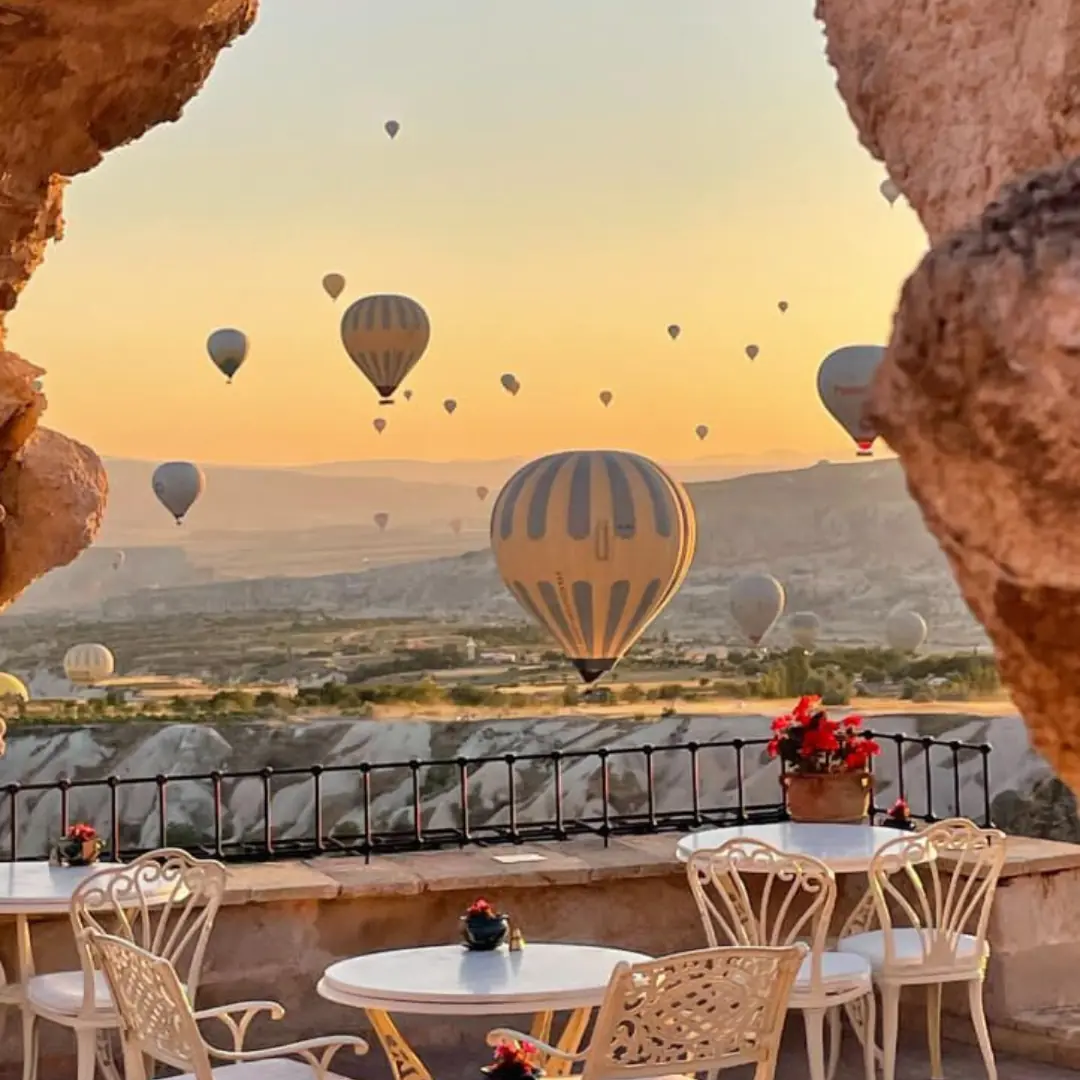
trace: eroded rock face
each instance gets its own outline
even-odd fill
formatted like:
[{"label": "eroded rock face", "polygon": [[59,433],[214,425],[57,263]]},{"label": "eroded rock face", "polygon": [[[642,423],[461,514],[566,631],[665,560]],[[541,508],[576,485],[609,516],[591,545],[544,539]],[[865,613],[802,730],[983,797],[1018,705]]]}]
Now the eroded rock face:
[{"label": "eroded rock face", "polygon": [[1080,793],[1080,164],[1065,162],[1080,149],[1080,0],[914,0],[901,5],[882,0],[817,0],[839,86],[864,145],[884,164],[928,229],[933,247],[904,286],[888,352],[878,376],[871,410],[883,435],[899,455],[928,525],[947,554],[963,593],[995,643],[1002,672],[1032,733],[1034,743],[1073,790]]},{"label": "eroded rock face", "polygon": [[[106,151],[138,137],[159,122],[178,119],[183,105],[201,88],[220,50],[254,23],[258,0],[23,0],[0,4],[0,240],[0,347],[4,336],[4,314],[14,308],[20,291],[42,259],[47,241],[62,236],[62,194],[68,178],[96,166]],[[94,451],[57,433],[36,427],[47,401],[32,383],[44,372],[12,353],[0,350],[0,608],[46,571],[69,562],[93,540],[101,521],[108,487],[104,470]]]}]

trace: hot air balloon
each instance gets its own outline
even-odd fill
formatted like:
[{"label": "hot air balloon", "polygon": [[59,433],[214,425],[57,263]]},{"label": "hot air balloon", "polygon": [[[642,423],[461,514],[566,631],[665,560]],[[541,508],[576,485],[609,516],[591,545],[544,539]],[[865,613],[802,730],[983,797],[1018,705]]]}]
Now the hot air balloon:
[{"label": "hot air balloon", "polygon": [[516,377],[511,373],[504,373],[500,379],[500,383],[512,396],[516,396],[520,389],[520,385]]},{"label": "hot air balloon", "polygon": [[481,485],[476,488],[476,493],[480,501],[482,502],[486,499],[490,492],[488,487]]},{"label": "hot air balloon", "polygon": [[346,283],[345,277],[338,273],[327,273],[322,280],[322,284],[325,291],[332,299],[336,300],[344,290]]},{"label": "hot air balloon", "polygon": [[804,650],[809,651],[815,647],[821,626],[821,620],[814,612],[797,612],[790,618],[790,630],[793,641]]},{"label": "hot air balloon", "polygon": [[391,396],[422,356],[430,340],[430,325],[426,312],[416,301],[400,295],[372,295],[356,301],[344,312],[341,323],[341,336],[344,347],[354,363],[380,393],[380,404],[392,404]]},{"label": "hot air balloon", "polygon": [[759,353],[759,347],[755,344],[746,345],[745,352],[751,361],[755,359]]},{"label": "hot air balloon", "polygon": [[457,402],[453,399],[447,399],[443,402],[443,406],[448,415],[453,415],[457,408]]},{"label": "hot air balloon", "polygon": [[707,436],[709,432],[708,426],[701,424],[695,428],[695,432],[699,440],[704,440]]},{"label": "hot air balloon", "polygon": [[461,518],[455,518],[450,520],[449,524],[451,529],[455,535],[459,535],[462,529],[463,523]]},{"label": "hot air balloon", "polygon": [[400,129],[400,123],[395,120],[389,120],[384,125],[384,129],[392,141],[396,136]]},{"label": "hot air balloon", "polygon": [[927,624],[921,615],[909,609],[899,609],[893,611],[886,620],[885,633],[887,643],[890,648],[903,652],[914,652],[925,642],[928,632]]},{"label": "hot air balloon", "polygon": [[599,393],[599,399],[605,407],[609,406],[613,399],[613,393],[607,389]]},{"label": "hot air balloon", "polygon": [[885,354],[884,348],[876,345],[853,345],[840,348],[826,356],[819,369],[817,381],[819,396],[826,409],[854,440],[857,448],[857,456],[871,456],[873,443],[878,436],[877,429],[863,416],[875,373]]},{"label": "hot air balloon", "polygon": [[126,556],[123,551],[118,551],[114,553],[111,564],[114,571],[119,570],[125,562]]},{"label": "hot air balloon", "polygon": [[789,303],[785,300],[778,301],[778,308],[781,313],[786,313],[789,307]]},{"label": "hot air balloon", "polygon": [[387,422],[384,418],[380,417],[373,420],[372,425],[376,432],[381,435],[387,426]]},{"label": "hot air balloon", "polygon": [[879,185],[879,190],[881,194],[891,206],[895,203],[901,194],[900,189],[889,176]]},{"label": "hot air balloon", "polygon": [[491,531],[493,553],[501,576],[522,607],[553,635],[587,684],[614,667],[671,598],[689,569],[696,537],[692,504],[680,485],[649,459],[623,451],[568,451],[539,458],[520,469],[503,488],[492,510]]},{"label": "hot air balloon", "polygon": [[112,675],[114,671],[114,657],[110,650],[103,645],[95,643],[77,644],[68,649],[63,659],[63,668],[68,679],[74,684],[91,686]]},{"label": "hot air balloon", "polygon": [[152,488],[157,498],[174,517],[178,526],[204,489],[205,479],[201,469],[189,462],[175,461],[164,463],[158,466],[152,477]]},{"label": "hot air balloon", "polygon": [[413,392],[411,389],[407,389],[403,392],[403,396],[406,401],[411,401],[413,396]]},{"label": "hot air balloon", "polygon": [[4,672],[0,672],[0,700],[11,698],[16,698],[24,702],[28,701],[30,697],[29,693],[23,682],[14,675]]},{"label": "hot air balloon", "polygon": [[782,613],[785,601],[785,594],[782,585],[769,574],[752,574],[743,577],[734,582],[730,590],[730,606],[733,617],[740,629],[754,645],[758,645],[773,626]]},{"label": "hot air balloon", "polygon": [[374,514],[373,519],[380,531],[385,531],[389,521],[390,515],[384,512]]},{"label": "hot air balloon", "polygon": [[675,323],[667,327],[667,331],[672,340],[676,340],[679,336],[681,332],[681,327]]},{"label": "hot air balloon", "polygon": [[228,384],[244,362],[248,351],[248,339],[242,331],[230,328],[222,328],[211,333],[207,340],[207,351],[213,363],[226,376]]}]

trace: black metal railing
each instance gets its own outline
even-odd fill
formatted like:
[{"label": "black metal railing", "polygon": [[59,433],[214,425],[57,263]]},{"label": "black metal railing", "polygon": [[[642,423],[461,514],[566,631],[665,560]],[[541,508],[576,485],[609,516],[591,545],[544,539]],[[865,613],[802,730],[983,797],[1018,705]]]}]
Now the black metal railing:
[{"label": "black metal railing", "polygon": [[[47,858],[48,846],[41,839],[45,822],[51,838],[59,837],[73,821],[91,821],[104,836],[107,858],[128,858],[155,847],[173,846],[230,861],[258,861],[329,854],[365,856],[417,850],[563,840],[580,836],[609,837],[784,820],[779,764],[765,762],[766,737],[660,746],[649,745],[441,759],[312,766],[230,772],[61,780],[48,783],[10,784],[0,790],[0,859]],[[956,814],[991,824],[990,744],[868,731],[883,746],[876,770],[881,781],[871,810],[875,816],[887,808],[875,800],[887,791],[910,802],[913,816],[928,822]],[[286,788],[310,803],[310,827],[298,835],[298,821],[276,821],[273,802]],[[200,825],[170,820],[174,800],[195,808]],[[747,779],[747,754],[756,754],[764,773]],[[752,801],[747,786],[776,793],[776,801]],[[327,802],[347,811],[327,828]],[[498,795],[475,791],[480,776],[486,788],[498,783]],[[32,820],[37,842],[28,844],[22,832]],[[964,800],[965,771],[977,793]],[[399,794],[403,782],[409,799],[390,798]],[[229,804],[247,800],[248,811]],[[253,797],[261,808],[250,813]]]}]

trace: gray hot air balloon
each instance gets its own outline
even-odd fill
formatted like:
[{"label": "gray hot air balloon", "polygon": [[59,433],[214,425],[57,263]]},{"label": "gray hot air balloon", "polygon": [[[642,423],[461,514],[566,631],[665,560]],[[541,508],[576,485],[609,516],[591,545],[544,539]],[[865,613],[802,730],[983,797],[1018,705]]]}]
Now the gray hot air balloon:
[{"label": "gray hot air balloon", "polygon": [[791,636],[796,645],[807,651],[814,649],[821,629],[821,620],[814,612],[796,612],[790,619],[790,628]]},{"label": "gray hot air balloon", "polygon": [[207,351],[213,363],[226,377],[229,384],[245,360],[248,350],[248,340],[244,332],[231,328],[221,328],[211,333],[207,341]]},{"label": "gray hot air balloon", "polygon": [[925,642],[928,632],[927,624],[921,615],[909,609],[899,609],[893,611],[886,620],[885,631],[886,640],[890,648],[903,652],[914,652]]},{"label": "gray hot air balloon", "polygon": [[500,377],[500,382],[503,388],[509,392],[512,396],[516,396],[520,389],[520,384],[515,376],[511,373],[505,373]]},{"label": "gray hot air balloon", "polygon": [[459,535],[463,526],[463,522],[461,518],[455,518],[450,520],[449,524],[451,529],[455,535]]},{"label": "gray hot air balloon", "polygon": [[448,415],[453,415],[457,408],[457,402],[453,399],[447,399],[443,402],[443,406]]},{"label": "gray hot air balloon", "polygon": [[681,333],[681,327],[677,324],[672,324],[667,327],[667,331],[672,340],[676,340]]},{"label": "gray hot air balloon", "polygon": [[490,492],[488,487],[481,485],[476,488],[476,493],[480,501],[483,502],[488,496]]},{"label": "gray hot air balloon", "polygon": [[383,418],[380,417],[373,420],[372,425],[376,432],[381,435],[386,428],[388,422]]},{"label": "gray hot air balloon", "polygon": [[703,440],[708,436],[709,430],[708,425],[700,424],[695,428],[695,432],[699,440]]},{"label": "gray hot air balloon", "polygon": [[599,399],[604,406],[608,407],[611,403],[613,399],[613,393],[608,390],[600,391]]},{"label": "gray hot air balloon", "polygon": [[124,551],[116,551],[112,560],[112,570],[117,571],[123,566],[126,556]]},{"label": "gray hot air balloon", "polygon": [[901,195],[900,189],[889,176],[880,183],[879,190],[891,207]]},{"label": "gray hot air balloon", "polygon": [[410,388],[403,391],[403,396],[406,401],[411,401],[413,396],[413,392]]},{"label": "gray hot air balloon", "polygon": [[328,273],[323,277],[322,282],[323,287],[326,292],[332,299],[336,300],[344,290],[346,283],[345,277],[338,273]]},{"label": "gray hot air balloon", "polygon": [[885,354],[884,347],[873,345],[850,345],[836,350],[825,357],[819,369],[817,381],[819,396],[826,409],[856,443],[857,456],[872,456],[872,444],[878,436],[877,430],[863,415],[870,393],[875,373]]},{"label": "gray hot air balloon", "polygon": [[178,526],[204,489],[205,481],[203,473],[197,466],[189,462],[176,461],[164,463],[158,466],[152,477],[152,488],[157,498],[174,517]]},{"label": "gray hot air balloon", "polygon": [[755,359],[759,353],[759,347],[755,344],[750,344],[745,347],[745,352],[751,361]]},{"label": "gray hot air balloon", "polygon": [[743,577],[734,582],[730,590],[730,608],[736,623],[752,644],[758,645],[775,623],[782,613],[785,601],[784,587],[769,574],[752,574]]},{"label": "gray hot air balloon", "polygon": [[395,120],[389,120],[384,125],[384,129],[392,141],[396,136],[400,129],[400,123]]},{"label": "gray hot air balloon", "polygon": [[380,531],[385,531],[389,522],[390,516],[387,512],[379,512],[374,515],[373,519]]},{"label": "gray hot air balloon", "polygon": [[789,307],[788,301],[784,300],[778,301],[778,308],[781,313],[786,313]]}]

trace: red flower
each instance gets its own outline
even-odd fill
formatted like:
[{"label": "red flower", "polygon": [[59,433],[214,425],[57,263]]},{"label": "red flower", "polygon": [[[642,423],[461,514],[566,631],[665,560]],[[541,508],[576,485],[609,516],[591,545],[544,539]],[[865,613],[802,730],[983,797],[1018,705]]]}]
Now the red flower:
[{"label": "red flower", "polygon": [[861,733],[862,717],[854,716],[841,720],[832,720],[816,696],[802,696],[790,713],[776,717],[771,726],[773,735],[765,747],[769,758],[779,758],[794,771],[805,773],[823,773],[866,770],[871,758],[880,752],[878,743]]},{"label": "red flower", "polygon": [[469,907],[466,912],[466,916],[477,916],[494,917],[495,913],[493,906],[485,898],[478,898]]},{"label": "red flower", "polygon": [[73,825],[68,829],[67,838],[73,840],[81,842],[88,842],[97,839],[97,833],[93,826],[85,823],[78,823]]},{"label": "red flower", "polygon": [[909,806],[903,798],[898,798],[892,807],[887,813],[888,818],[902,820],[906,820],[910,818],[911,814]]}]

